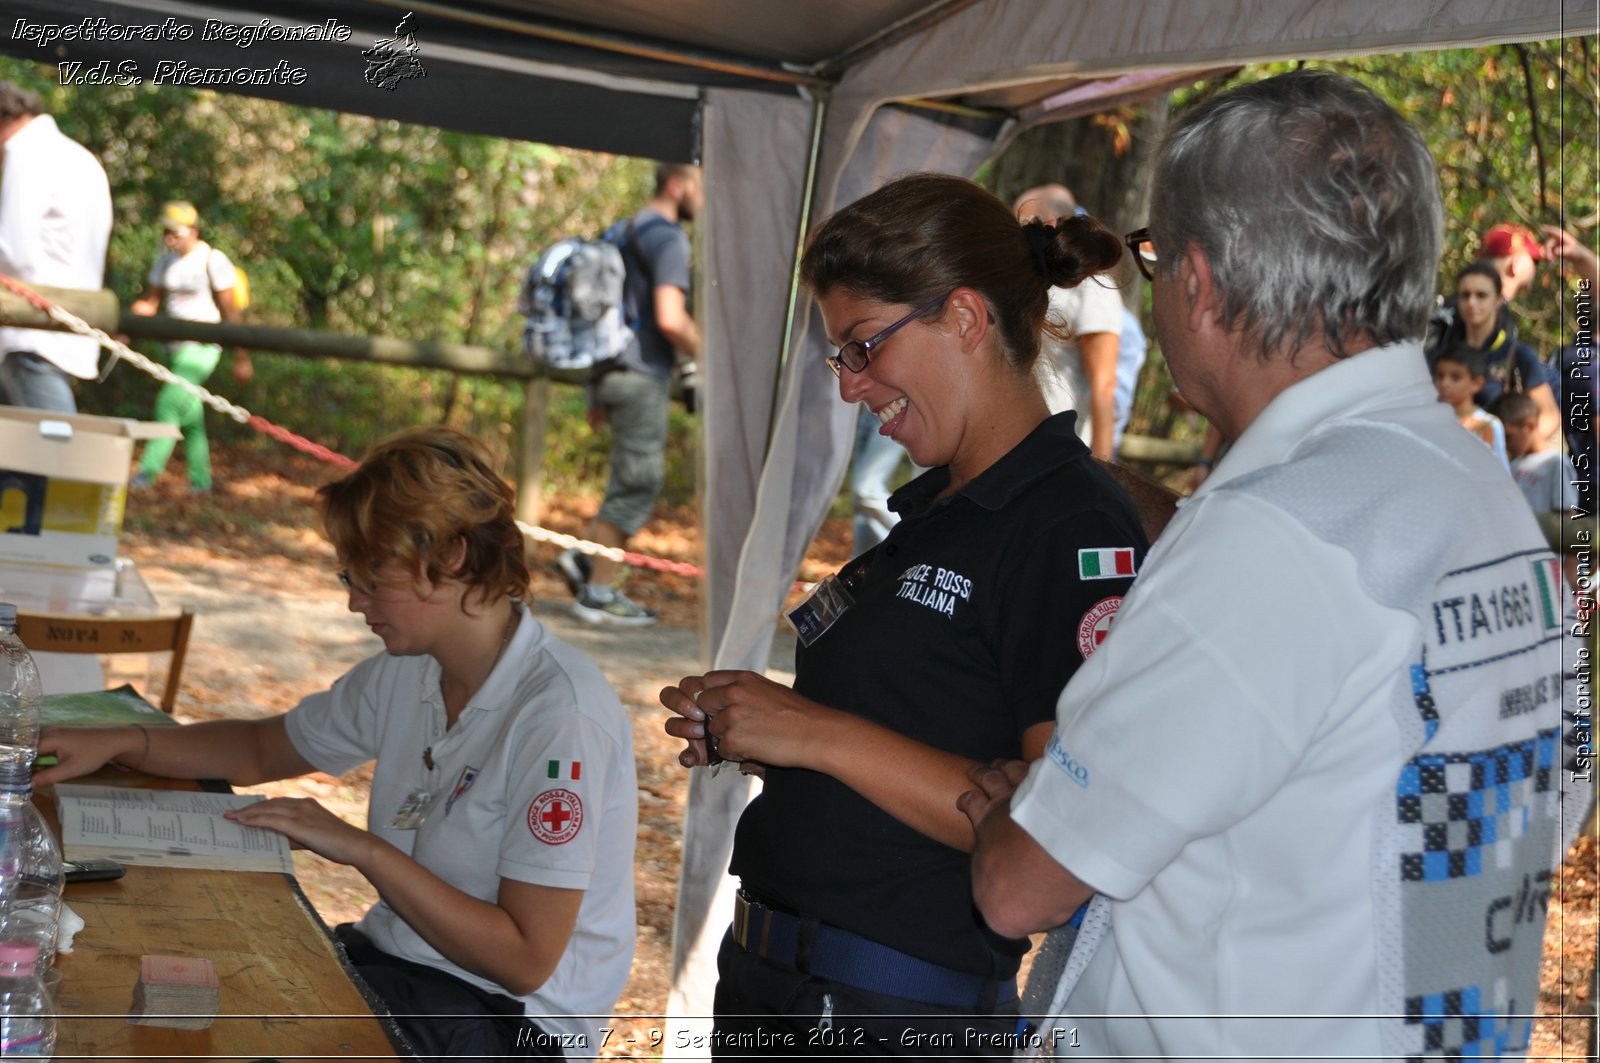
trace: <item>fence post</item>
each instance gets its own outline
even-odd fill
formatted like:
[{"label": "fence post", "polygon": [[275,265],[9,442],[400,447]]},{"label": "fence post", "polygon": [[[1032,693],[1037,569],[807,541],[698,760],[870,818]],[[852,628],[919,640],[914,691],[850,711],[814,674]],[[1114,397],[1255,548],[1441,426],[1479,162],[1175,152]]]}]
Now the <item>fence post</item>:
[{"label": "fence post", "polygon": [[542,375],[526,378],[518,457],[517,518],[530,525],[539,525],[542,514],[543,465],[549,409],[550,381]]}]

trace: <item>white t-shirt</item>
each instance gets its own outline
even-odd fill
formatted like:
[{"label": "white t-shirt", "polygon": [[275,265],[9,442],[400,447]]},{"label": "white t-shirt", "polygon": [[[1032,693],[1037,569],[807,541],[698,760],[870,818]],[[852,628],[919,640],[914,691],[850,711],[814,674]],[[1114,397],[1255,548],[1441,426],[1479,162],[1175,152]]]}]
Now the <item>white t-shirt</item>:
[{"label": "white t-shirt", "polygon": [[1511,470],[1516,481],[1535,513],[1568,512],[1578,503],[1575,482],[1577,475],[1570,461],[1560,451],[1552,449],[1525,455],[1511,462]]},{"label": "white t-shirt", "polygon": [[1045,334],[1037,367],[1040,384],[1051,414],[1072,410],[1078,410],[1077,431],[1086,444],[1090,438],[1089,386],[1076,338],[1093,333],[1121,334],[1123,323],[1123,306],[1120,293],[1108,277],[1092,277],[1072,288],[1051,287],[1048,320],[1065,326],[1073,339],[1064,344]]},{"label": "white t-shirt", "polygon": [[[1536,993],[1544,913],[1496,917],[1496,897],[1527,875],[1547,874],[1555,858],[1557,795],[1523,782],[1476,779],[1477,765],[1557,755],[1563,663],[1558,564],[1492,454],[1462,431],[1435,396],[1419,346],[1402,345],[1360,353],[1286,390],[1265,409],[1158,539],[1105,642],[1061,694],[1056,737],[1012,800],[1014,819],[1066,868],[1111,899],[1110,927],[1073,988],[1056,996],[1056,1025],[1079,1029],[1075,1056],[1241,1057],[1422,1055],[1423,1024],[1377,1018],[1455,990],[1474,992],[1484,1038],[1502,1032],[1525,1045]],[[1446,1047],[1462,1045],[1460,1020],[1439,1022]],[[1406,789],[1435,769],[1440,791]]]},{"label": "white t-shirt", "polygon": [[[367,828],[467,895],[494,903],[502,878],[557,888],[585,891],[571,939],[548,981],[523,999],[527,1015],[549,1031],[586,1037],[590,1055],[599,1053],[597,1027],[607,1023],[628,976],[635,944],[633,860],[637,821],[637,788],[629,721],[610,685],[586,655],[554,637],[521,606],[523,619],[498,665],[447,733],[437,663],[429,656],[376,655],[356,666],[328,691],[308,696],[285,717],[288,736],[302,758],[335,776],[376,758]],[[490,991],[505,994],[505,989],[446,960],[380,899],[357,924],[381,950],[441,969]],[[391,825],[404,800],[419,788],[436,794],[423,825],[416,830]]]},{"label": "white t-shirt", "polygon": [[159,256],[149,274],[149,284],[164,289],[165,309],[168,316],[184,320],[216,323],[222,318],[213,293],[233,289],[237,284],[237,271],[224,253],[213,248],[201,240],[184,255],[168,251]]},{"label": "white t-shirt", "polygon": [[[112,203],[107,177],[95,155],[60,132],[52,116],[39,114],[4,142],[0,186],[0,271],[27,284],[79,289],[101,289],[112,219]],[[98,342],[67,333],[0,327],[0,360],[10,351],[32,351],[76,378],[92,379],[97,373]]]}]

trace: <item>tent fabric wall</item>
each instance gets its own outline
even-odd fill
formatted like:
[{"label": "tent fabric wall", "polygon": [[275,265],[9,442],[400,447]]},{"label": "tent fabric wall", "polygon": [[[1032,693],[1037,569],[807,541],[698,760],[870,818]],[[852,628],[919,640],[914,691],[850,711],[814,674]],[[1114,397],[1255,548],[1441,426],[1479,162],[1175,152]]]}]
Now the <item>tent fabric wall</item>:
[{"label": "tent fabric wall", "polygon": [[[775,367],[785,321],[733,311],[707,317],[703,354],[707,381],[706,424],[721,427],[721,441],[708,454],[703,518],[708,547],[706,614],[718,620],[712,632],[712,667],[763,669],[788,586],[839,487],[849,460],[856,409],[840,401],[837,383],[822,361],[831,350],[808,300],[801,300],[804,321],[783,372],[778,414],[767,439],[774,374],[747,373],[747,363],[759,359]],[[810,126],[785,107],[774,116],[769,97],[753,101],[736,92],[708,93],[702,150],[711,225],[701,237],[706,274],[718,278],[718,302],[727,309],[771,305],[775,291],[788,289],[800,213],[798,188],[787,179],[770,189],[732,180],[751,159],[777,156],[805,160]],[[668,1001],[676,1033],[703,1029],[711,1012],[716,952],[731,916],[734,883],[727,872],[734,825],[754,790],[751,779],[727,768],[691,773],[674,932],[674,978]],[[868,118],[858,151],[841,150],[818,167],[843,173],[819,182],[819,201],[829,204],[815,219],[877,187],[886,175],[919,170],[971,172],[991,150],[992,139],[923,115],[881,109]],[[767,248],[785,219],[789,225],[781,262],[775,265]],[[830,109],[826,123],[851,119]]]},{"label": "tent fabric wall", "polygon": [[[711,630],[725,631],[735,578],[761,472],[777,374],[776,352],[783,347],[788,318],[778,293],[788,291],[793,266],[813,117],[809,100],[733,91],[709,91],[703,106],[702,158],[707,204],[697,241],[707,288],[695,297],[703,332],[705,471],[702,505],[708,575],[701,617]],[[693,976],[674,979],[667,1006],[674,1015],[710,1015],[717,945],[733,902],[727,871],[732,826],[749,798],[750,781],[735,771],[690,773],[673,938],[673,971],[693,970]],[[747,177],[763,160],[793,160],[793,165],[765,167],[763,181]]]}]

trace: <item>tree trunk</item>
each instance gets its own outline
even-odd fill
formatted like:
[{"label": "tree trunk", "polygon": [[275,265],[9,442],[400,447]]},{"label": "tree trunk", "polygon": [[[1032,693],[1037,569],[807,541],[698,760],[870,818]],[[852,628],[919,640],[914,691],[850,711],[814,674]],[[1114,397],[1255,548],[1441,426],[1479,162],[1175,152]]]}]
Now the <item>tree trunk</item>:
[{"label": "tree trunk", "polygon": [[[1070,188],[1079,204],[1119,236],[1145,224],[1149,199],[1149,178],[1155,148],[1166,125],[1170,108],[1167,96],[1159,96],[1137,107],[1033,127],[1017,137],[993,163],[988,181],[998,197],[1010,204],[1024,190],[1048,183],[1061,183]],[[1125,295],[1134,306],[1140,293],[1140,285],[1130,285]]]}]

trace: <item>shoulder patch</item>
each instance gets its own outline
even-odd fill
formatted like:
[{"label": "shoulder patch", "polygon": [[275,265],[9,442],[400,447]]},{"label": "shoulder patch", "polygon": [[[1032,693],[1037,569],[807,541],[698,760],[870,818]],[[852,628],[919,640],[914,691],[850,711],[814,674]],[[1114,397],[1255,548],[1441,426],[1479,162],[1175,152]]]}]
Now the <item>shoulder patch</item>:
[{"label": "shoulder patch", "polygon": [[527,820],[531,832],[539,840],[550,845],[561,845],[570,841],[578,835],[583,822],[583,809],[581,799],[574,793],[566,789],[555,788],[543,792],[535,797],[530,804]]},{"label": "shoulder patch", "polygon": [[1078,550],[1078,572],[1080,580],[1131,578],[1136,575],[1133,548],[1087,548]]},{"label": "shoulder patch", "polygon": [[1123,599],[1120,595],[1102,599],[1087,611],[1081,619],[1077,635],[1078,647],[1082,656],[1086,659],[1097,649],[1107,636]]}]

